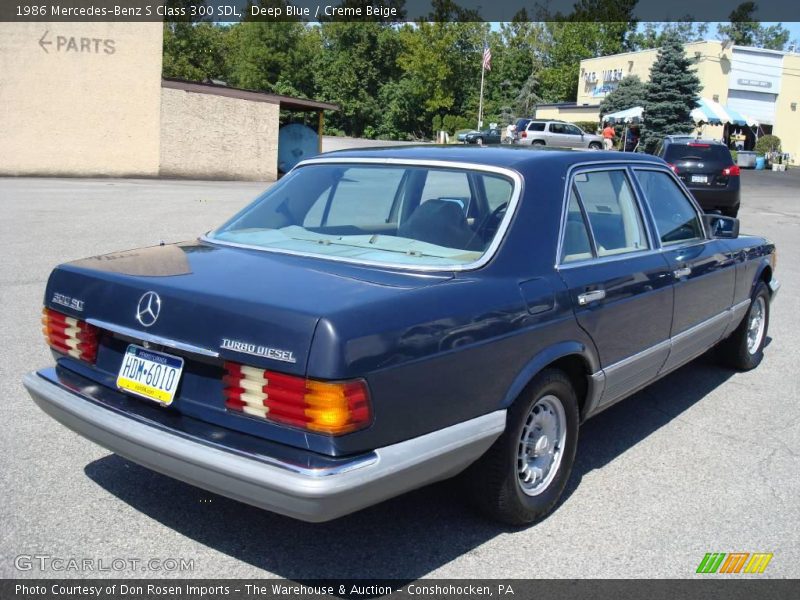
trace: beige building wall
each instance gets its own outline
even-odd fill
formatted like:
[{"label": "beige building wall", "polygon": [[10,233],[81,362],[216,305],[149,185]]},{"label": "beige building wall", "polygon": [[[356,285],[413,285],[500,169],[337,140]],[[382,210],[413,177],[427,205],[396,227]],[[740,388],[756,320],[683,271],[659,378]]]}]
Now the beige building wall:
[{"label": "beige building wall", "polygon": [[595,106],[562,107],[554,106],[537,106],[534,117],[537,119],[556,119],[574,123],[581,121],[599,121],[599,109]]},{"label": "beige building wall", "polygon": [[0,175],[157,176],[159,164],[159,107],[161,96],[162,23],[65,23],[0,23]]},{"label": "beige building wall", "polygon": [[162,91],[161,112],[161,128],[160,175],[165,176],[218,179],[273,180],[277,179],[279,110],[279,104],[246,100],[164,87]]},{"label": "beige building wall", "polygon": [[[644,82],[649,81],[651,67],[657,58],[658,49],[624,53],[581,61],[577,101],[579,105],[585,104],[598,105],[605,96],[592,94],[595,87],[603,83],[604,72],[620,72],[620,76],[637,75]],[[702,86],[700,96],[711,98],[715,95],[719,96],[719,102],[724,104],[727,100],[728,74],[730,67],[730,49],[723,51],[721,41],[703,41],[685,44],[686,56],[695,61],[695,67]],[[597,81],[585,75],[594,73]]]},{"label": "beige building wall", "polygon": [[781,139],[783,152],[791,153],[793,164],[800,164],[800,54],[786,54],[783,59],[783,76],[781,80],[781,88],[776,107],[775,122],[772,132]]}]

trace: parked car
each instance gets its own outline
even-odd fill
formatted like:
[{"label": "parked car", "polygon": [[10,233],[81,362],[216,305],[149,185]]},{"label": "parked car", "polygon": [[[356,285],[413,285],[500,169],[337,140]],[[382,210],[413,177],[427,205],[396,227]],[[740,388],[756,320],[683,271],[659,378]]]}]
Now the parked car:
[{"label": "parked car", "polygon": [[501,144],[503,132],[498,128],[492,128],[481,131],[468,133],[465,137],[465,143],[482,145],[487,144]]},{"label": "parked car", "polygon": [[[703,213],[674,173],[659,158],[621,153],[521,152],[516,149],[451,146],[349,150],[307,159],[221,227],[193,241],[111,254],[61,264],[51,273],[44,296],[44,331],[56,364],[25,376],[24,384],[42,410],[74,431],[133,461],[207,490],[299,519],[324,522],[457,473],[478,507],[505,523],[524,524],[541,518],[554,508],[570,476],[581,423],[717,345],[726,365],[747,370],[761,363],[772,301],[777,291],[775,245],[761,237],[738,234],[738,220]],[[56,503],[60,481],[50,484]]]},{"label": "parked car", "polygon": [[603,136],[585,132],[574,124],[552,120],[530,120],[524,127],[520,129],[515,143],[522,145],[543,146],[549,146],[559,148],[587,148],[597,150],[603,149]]},{"label": "parked car", "polygon": [[460,130],[456,132],[456,137],[457,141],[461,143],[465,143],[467,135],[473,133],[478,133],[478,130],[470,129]]},{"label": "parked car", "polygon": [[740,205],[740,167],[736,165],[728,148],[719,142],[692,138],[686,139],[666,139],[657,146],[655,154],[666,161],[689,189],[705,211],[720,211],[724,216],[737,217]]}]

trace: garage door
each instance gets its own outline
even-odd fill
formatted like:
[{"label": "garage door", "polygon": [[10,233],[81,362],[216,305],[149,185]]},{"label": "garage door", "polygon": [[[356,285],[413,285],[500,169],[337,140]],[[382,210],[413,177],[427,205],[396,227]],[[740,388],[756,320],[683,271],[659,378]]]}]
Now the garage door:
[{"label": "garage door", "polygon": [[774,124],[775,114],[775,106],[777,99],[777,95],[768,93],[730,89],[728,95],[727,106],[737,111],[741,114],[746,115],[755,119],[761,124]]}]

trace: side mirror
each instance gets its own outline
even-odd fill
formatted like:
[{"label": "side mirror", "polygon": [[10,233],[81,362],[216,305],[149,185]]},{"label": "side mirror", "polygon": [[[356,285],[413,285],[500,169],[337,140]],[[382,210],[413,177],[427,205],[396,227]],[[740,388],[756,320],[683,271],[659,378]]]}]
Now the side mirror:
[{"label": "side mirror", "polygon": [[703,220],[704,224],[712,236],[716,238],[721,238],[734,239],[738,237],[740,224],[738,219],[732,217],[728,217],[717,214],[703,214]]}]

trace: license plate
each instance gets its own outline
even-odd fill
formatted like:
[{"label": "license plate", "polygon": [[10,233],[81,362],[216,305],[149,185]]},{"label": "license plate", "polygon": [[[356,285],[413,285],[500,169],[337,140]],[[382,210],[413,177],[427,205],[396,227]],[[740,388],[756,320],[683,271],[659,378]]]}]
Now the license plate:
[{"label": "license plate", "polygon": [[691,182],[694,183],[707,183],[708,179],[707,175],[692,175],[691,178]]},{"label": "license plate", "polygon": [[130,344],[125,352],[116,381],[118,388],[135,395],[152,400],[166,406],[172,403],[180,380],[184,363],[183,359]]}]

